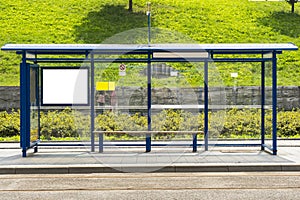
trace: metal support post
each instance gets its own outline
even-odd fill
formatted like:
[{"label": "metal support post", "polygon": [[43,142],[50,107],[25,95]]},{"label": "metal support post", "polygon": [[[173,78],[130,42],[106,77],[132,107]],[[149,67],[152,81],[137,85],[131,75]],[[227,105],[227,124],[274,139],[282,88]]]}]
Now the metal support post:
[{"label": "metal support post", "polygon": [[[41,113],[40,96],[40,88],[39,90],[40,84],[39,86],[40,80],[39,82],[40,73],[39,64],[38,66],[35,62],[36,66],[36,79],[35,77],[36,83],[35,82],[36,86],[36,102],[38,110],[38,140],[40,140],[40,136],[41,136],[40,132],[41,128],[40,129],[41,119]],[[38,151],[38,147],[37,145],[34,151],[36,154]]]},{"label": "metal support post", "polygon": [[29,78],[30,74],[30,68],[26,63],[26,53],[24,50],[22,53],[22,61],[20,65],[20,116],[21,114],[20,121],[20,142],[22,150],[22,156],[25,157],[27,156],[27,149],[29,148],[30,144],[30,82]]},{"label": "metal support post", "polygon": [[[152,96],[151,91],[152,87],[151,82],[151,72],[152,74],[151,65],[151,54],[149,51],[148,55],[147,70],[147,104],[147,110],[148,114],[147,117],[148,127],[148,131],[150,131],[152,130],[151,123],[151,106]],[[151,134],[147,133],[146,136],[146,152],[150,152],[151,150]]]},{"label": "metal support post", "polygon": [[103,139],[104,141],[103,137],[103,133],[99,133],[99,153],[102,153],[103,151]]},{"label": "metal support post", "polygon": [[91,53],[91,96],[90,100],[91,102],[90,119],[90,123],[91,141],[91,152],[94,152],[95,150],[95,137],[94,132],[95,122],[94,117],[95,119],[95,107],[94,103],[95,93],[94,73],[94,55],[95,54]]},{"label": "metal support post", "polygon": [[273,52],[272,55],[272,134],[273,146],[272,144],[273,155],[277,155],[277,61],[276,52]]},{"label": "metal support post", "polygon": [[193,152],[197,152],[197,134],[193,134]]},{"label": "metal support post", "polygon": [[209,120],[208,117],[208,61],[205,61],[204,66],[204,137],[205,151],[208,151],[208,120]]},{"label": "metal support post", "polygon": [[265,62],[262,62],[261,65],[261,150],[265,150],[265,118]]}]

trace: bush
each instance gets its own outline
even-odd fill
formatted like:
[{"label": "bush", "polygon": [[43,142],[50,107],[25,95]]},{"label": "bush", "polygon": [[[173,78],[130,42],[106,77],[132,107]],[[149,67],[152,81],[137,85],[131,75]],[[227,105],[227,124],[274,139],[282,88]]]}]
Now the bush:
[{"label": "bush", "polygon": [[283,112],[279,112],[277,118],[278,137],[292,137],[299,136],[300,132],[300,111],[299,109],[297,110]]},{"label": "bush", "polygon": [[84,116],[83,114],[79,112],[73,111],[68,108],[62,111],[49,111],[46,113],[41,112],[41,116],[40,123],[41,128],[40,132],[43,137],[47,139],[51,139],[51,137],[75,137],[84,136],[84,132],[85,133],[88,131],[89,123],[89,117]]},{"label": "bush", "polygon": [[[138,114],[131,115],[123,113],[106,111],[102,114],[98,115],[95,120],[96,121],[96,125],[95,126],[96,130],[109,131],[140,131],[147,130],[147,119],[145,116],[141,116]],[[117,135],[111,134],[107,134],[107,136],[114,136],[118,137]],[[126,134],[129,138],[131,136],[127,134]]]},{"label": "bush", "polygon": [[[210,135],[214,137],[229,138],[260,138],[260,110],[254,109],[232,109],[227,111],[209,112],[209,118],[210,120],[209,125]],[[49,139],[53,137],[65,138],[70,137],[84,137],[89,136],[90,119],[89,114],[86,115],[83,113],[69,109],[61,111],[55,111],[41,112],[41,134],[42,138]],[[163,131],[174,131],[187,130],[194,131],[196,130],[203,131],[203,121],[204,117],[203,113],[199,114],[194,114],[180,110],[165,110],[152,116],[152,130]],[[95,119],[95,126],[96,130],[111,131],[138,131],[147,130],[147,117],[139,114],[130,115],[125,113],[107,111],[99,115]],[[288,138],[289,137],[300,137],[300,109],[290,111],[278,111],[277,128],[278,137]],[[15,111],[8,113],[5,111],[0,113],[0,137],[12,137],[19,136],[20,132],[20,111]],[[271,137],[272,127],[272,113],[267,110],[265,123],[266,133],[266,137]],[[157,134],[155,138],[163,138],[165,134]],[[177,137],[171,134],[167,137]],[[115,135],[109,134],[113,137],[119,137]],[[127,137],[131,137],[129,134]]]},{"label": "bush", "polygon": [[[209,127],[211,137],[232,138],[260,138],[261,130],[261,113],[259,109],[233,109],[226,111],[209,112]],[[203,113],[196,115],[180,110],[171,110],[164,110],[161,112],[152,116],[152,130],[165,131],[173,131],[188,130],[193,131],[197,130],[202,131],[204,127],[204,117]],[[107,112],[98,116],[96,119],[97,128],[106,131],[147,130],[147,117],[136,114],[132,116],[122,113]],[[284,138],[291,137],[300,137],[300,109],[291,111],[279,111],[277,116],[277,135]],[[271,137],[272,131],[272,111],[266,111],[265,118],[265,127],[266,137]],[[163,136],[160,133],[158,137]]]},{"label": "bush", "polygon": [[5,110],[4,112],[0,112],[0,137],[10,137],[20,135],[20,112],[18,111],[12,111],[11,113],[7,113]]},{"label": "bush", "polygon": [[260,135],[261,124],[260,121],[260,111],[258,111],[254,109],[246,109],[240,110],[236,109],[232,109],[227,112],[225,122],[221,131],[221,136],[224,137],[228,137],[241,136],[243,135],[247,137],[256,137]]}]

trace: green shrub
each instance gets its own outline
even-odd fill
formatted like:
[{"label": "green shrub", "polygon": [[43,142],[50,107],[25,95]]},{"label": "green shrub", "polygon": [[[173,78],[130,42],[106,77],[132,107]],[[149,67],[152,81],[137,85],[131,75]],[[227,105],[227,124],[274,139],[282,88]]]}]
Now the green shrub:
[{"label": "green shrub", "polygon": [[279,137],[292,137],[299,136],[300,134],[300,111],[299,109],[297,110],[281,112],[278,112],[277,120],[278,136]]},{"label": "green shrub", "polygon": [[10,137],[20,135],[20,112],[18,111],[12,111],[11,113],[7,113],[5,110],[4,112],[0,112],[0,137]]},{"label": "green shrub", "polygon": [[70,137],[77,137],[84,136],[83,133],[87,132],[88,128],[89,121],[89,117],[84,116],[84,115],[79,112],[73,111],[68,108],[62,111],[49,111],[45,113],[41,112],[40,126],[41,126],[40,132],[43,137],[47,139],[51,139],[51,137],[63,137],[61,138]]},{"label": "green shrub", "polygon": [[246,109],[240,110],[236,109],[232,109],[227,112],[225,122],[221,131],[221,136],[223,137],[240,136],[245,135],[249,137],[258,136],[260,133],[260,112],[254,109]]},{"label": "green shrub", "polygon": [[[107,111],[102,114],[98,115],[95,120],[96,124],[95,126],[96,130],[109,131],[138,131],[147,130],[147,119],[145,116],[141,116],[138,114],[131,115],[123,113],[117,112],[113,112]],[[110,136],[114,138],[122,138],[126,139],[131,138],[137,138],[133,135],[127,134],[120,134],[116,135],[112,133],[107,133],[106,136]]]},{"label": "green shrub", "polygon": [[156,115],[153,116],[152,121],[152,128],[153,130],[164,131],[178,131],[180,130],[180,126],[183,122],[184,120],[183,115],[182,117],[183,112],[179,110],[178,111],[169,109],[168,110],[164,110],[160,113]]},{"label": "green shrub", "polygon": [[[260,138],[261,125],[260,118],[261,114],[259,109],[232,109],[227,111],[223,111],[209,112],[209,133],[211,137],[230,138]],[[90,133],[90,120],[89,113],[85,114],[68,108],[62,111],[55,111],[41,112],[41,138],[46,139],[78,137],[78,138],[89,137]],[[152,130],[163,131],[173,131],[188,130],[193,131],[197,130],[202,131],[204,126],[204,113],[196,114],[180,110],[171,110],[165,110],[152,116]],[[147,117],[139,114],[130,115],[125,113],[108,111],[98,115],[95,119],[95,126],[96,130],[111,131],[138,131],[147,130]],[[300,109],[290,111],[279,111],[277,116],[277,129],[278,137],[286,138],[290,138],[300,137]],[[0,113],[0,138],[9,137],[16,137],[20,135],[20,111],[15,111],[8,113],[5,111]],[[267,111],[265,117],[265,123],[266,137],[271,137],[272,127],[272,111]],[[164,138],[177,137],[177,134],[158,134],[153,138]],[[126,135],[118,136],[113,134],[108,134],[107,136],[127,139],[134,136]]]}]

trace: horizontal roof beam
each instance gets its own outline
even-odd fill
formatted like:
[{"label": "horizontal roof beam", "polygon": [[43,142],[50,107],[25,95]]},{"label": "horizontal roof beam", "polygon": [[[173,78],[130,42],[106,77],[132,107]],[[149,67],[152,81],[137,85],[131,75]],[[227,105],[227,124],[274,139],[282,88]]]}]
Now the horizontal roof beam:
[{"label": "horizontal roof beam", "polygon": [[260,52],[292,50],[298,50],[297,46],[291,43],[267,44],[247,44],[242,44],[153,44],[149,46],[147,45],[139,45],[131,44],[133,45],[117,44],[8,44],[4,45],[1,49],[5,51],[24,51],[36,54],[47,52],[54,54],[55,53],[72,53],[70,52],[83,54],[87,52],[92,53],[90,52],[101,53],[101,52],[108,53],[113,52],[122,54],[128,52],[141,52],[145,53],[154,52],[212,52],[221,53],[256,52]]}]

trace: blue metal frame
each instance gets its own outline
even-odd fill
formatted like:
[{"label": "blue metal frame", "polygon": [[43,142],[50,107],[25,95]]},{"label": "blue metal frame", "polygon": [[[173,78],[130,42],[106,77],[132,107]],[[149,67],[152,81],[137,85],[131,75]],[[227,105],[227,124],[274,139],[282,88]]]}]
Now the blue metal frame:
[{"label": "blue metal frame", "polygon": [[[91,126],[90,124],[91,138],[91,152],[94,152],[95,150],[94,144],[95,142],[95,137],[94,133],[95,127],[95,102],[94,98],[95,94],[95,85],[94,70],[95,66],[94,65],[94,55],[92,51],[91,56],[91,99],[90,97],[91,105],[91,111],[90,116],[91,114],[90,120]],[[100,146],[99,145],[99,151],[103,152],[103,146],[101,150]],[[100,145],[100,140],[99,143]],[[100,137],[99,139],[101,139]],[[102,140],[103,142],[103,139]]]},{"label": "blue metal frame", "polygon": [[208,140],[209,134],[208,129],[209,131],[208,125],[209,127],[208,120],[209,120],[208,117],[209,108],[208,107],[208,62],[205,62],[204,67],[204,137],[205,149],[207,152],[208,148]]},{"label": "blue metal frame", "polygon": [[[69,62],[76,63],[80,63],[84,62],[89,61],[92,59],[78,58],[29,58],[26,60],[41,63],[50,63],[48,62],[57,63],[71,63]],[[121,63],[125,62],[129,63],[132,62],[134,63],[138,62],[142,63],[146,63],[148,62],[148,58],[119,58],[113,59],[103,58],[99,58],[97,59],[93,59],[94,62],[108,63],[115,62]],[[214,58],[213,61],[216,62],[255,62],[272,61],[272,58]],[[151,62],[200,62],[204,62],[208,59],[206,58],[191,58],[187,59],[183,58],[151,58]]]},{"label": "blue metal frame", "polygon": [[[151,131],[151,63],[154,62],[204,62],[204,144],[197,144],[197,136],[193,134],[193,143],[188,146],[193,146],[193,151],[197,151],[197,146],[204,146],[206,151],[210,145],[208,138],[209,134],[208,117],[209,106],[208,101],[208,74],[209,62],[261,62],[261,144],[234,144],[234,146],[260,146],[262,150],[269,149],[275,156],[277,153],[277,54],[281,54],[283,50],[298,50],[298,47],[290,43],[288,44],[209,44],[205,45],[189,44],[180,45],[176,44],[150,44],[150,40],[148,45],[125,45],[119,44],[91,45],[88,44],[84,45],[48,45],[8,44],[3,46],[1,50],[11,51],[15,51],[23,56],[20,66],[20,70],[21,112],[21,139],[20,143],[22,150],[22,156],[26,157],[26,153],[28,149],[33,147],[37,149],[38,146],[71,146],[67,144],[38,144],[38,141],[31,144],[30,139],[30,67],[26,62],[33,62],[34,64],[43,63],[77,63],[87,61],[91,62],[91,72],[90,70],[91,80],[90,87],[91,125],[90,129],[91,133],[91,152],[95,151],[95,137],[94,133],[95,125],[95,103],[93,98],[95,93],[94,72],[95,62],[114,62],[118,63],[131,62],[147,63],[148,71],[148,90],[148,130]],[[272,62],[272,119],[272,147],[265,144],[265,62]],[[208,52],[208,58],[201,58],[197,57],[191,58],[155,58],[153,53],[170,52],[204,52]],[[145,57],[135,58],[125,57],[116,59],[102,58],[94,58],[94,54],[109,55],[145,55]],[[151,135],[146,133],[146,144],[133,144],[136,146],[146,146],[146,152],[151,151],[151,146],[157,146],[165,144],[151,144]],[[237,58],[233,58],[229,55],[252,54],[262,55],[258,58],[249,57]],[[103,134],[99,134],[99,151],[103,153],[103,146],[108,146],[103,141]],[[48,55],[59,55],[60,57],[47,58],[39,57],[37,55]],[[84,56],[84,58],[78,57],[77,58],[61,57],[62,55],[71,55]],[[264,55],[272,53],[272,58],[265,58]],[[28,58],[25,54],[33,54],[35,58]],[[217,144],[217,146],[232,146],[232,144]],[[222,55],[224,57],[214,58],[214,55]],[[131,144],[119,144],[126,146],[131,146]],[[40,112],[39,101],[37,106]]]},{"label": "blue metal frame", "polygon": [[20,116],[21,114],[20,121],[20,143],[22,150],[22,156],[26,158],[26,152],[30,145],[30,69],[29,64],[26,63],[26,52],[24,51],[22,55],[22,61],[20,65]]},{"label": "blue metal frame", "polygon": [[[151,114],[152,98],[152,94],[151,89],[152,91],[151,78],[152,80],[151,59],[152,55],[149,51],[148,55],[147,66],[147,112],[147,130],[150,131],[152,130],[151,123]],[[151,134],[146,134],[146,152],[150,152],[151,150]]]},{"label": "blue metal frame", "polygon": [[261,145],[261,150],[265,150],[264,143],[265,145],[265,62],[262,62],[261,65]]},{"label": "blue metal frame", "polygon": [[272,139],[273,143],[272,147],[273,155],[276,155],[277,153],[277,61],[276,52],[273,51],[272,54],[272,92]]}]

